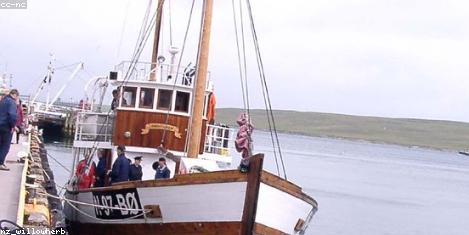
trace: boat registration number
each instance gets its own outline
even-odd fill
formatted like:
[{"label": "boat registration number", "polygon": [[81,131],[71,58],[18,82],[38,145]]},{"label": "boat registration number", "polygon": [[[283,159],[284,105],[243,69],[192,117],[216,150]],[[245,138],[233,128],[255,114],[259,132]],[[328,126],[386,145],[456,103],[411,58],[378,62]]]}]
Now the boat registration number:
[{"label": "boat registration number", "polygon": [[131,189],[122,189],[118,190],[108,191],[93,192],[93,198],[94,204],[103,207],[95,207],[95,214],[97,218],[104,219],[116,219],[139,218],[143,218],[143,213],[142,208],[137,190],[135,188]]}]

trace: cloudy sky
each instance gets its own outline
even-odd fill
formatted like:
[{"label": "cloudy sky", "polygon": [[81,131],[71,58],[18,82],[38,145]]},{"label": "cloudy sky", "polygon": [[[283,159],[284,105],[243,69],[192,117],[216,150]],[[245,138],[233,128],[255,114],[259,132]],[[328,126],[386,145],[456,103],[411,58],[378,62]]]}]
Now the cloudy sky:
[{"label": "cloudy sky", "polygon": [[[469,26],[469,1],[443,0],[292,0],[288,1],[252,0],[254,16],[274,109],[282,109],[393,117],[408,117],[465,121],[469,122]],[[45,73],[50,53],[54,53],[57,67],[83,61],[85,65],[85,71],[80,72],[80,76],[63,95],[63,99],[79,99],[83,94],[82,87],[86,80],[95,75],[105,75],[120,61],[129,59],[132,53],[148,0],[43,0],[37,1],[29,0],[28,10],[0,10],[0,73],[6,69],[14,75],[14,85],[24,93],[29,93],[35,90]],[[238,72],[231,1],[215,0],[209,68],[215,81],[218,107],[242,107],[242,102]],[[178,0],[171,3],[174,45],[181,46],[191,0]],[[248,50],[251,107],[262,108],[263,104],[258,76],[255,72],[254,54]],[[187,54],[182,63],[192,62],[196,43],[199,12],[197,11],[191,28]],[[163,45],[169,46],[169,17],[165,17]],[[71,73],[62,69],[56,75],[57,84]],[[150,54],[147,50],[140,60],[150,60]],[[248,34],[247,43],[252,44]]]}]

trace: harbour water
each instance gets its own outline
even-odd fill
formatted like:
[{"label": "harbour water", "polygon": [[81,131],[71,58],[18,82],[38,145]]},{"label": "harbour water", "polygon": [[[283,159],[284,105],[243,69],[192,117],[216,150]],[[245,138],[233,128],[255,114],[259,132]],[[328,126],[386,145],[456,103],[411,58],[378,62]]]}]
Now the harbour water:
[{"label": "harbour water", "polygon": [[[469,230],[469,157],[452,152],[355,141],[310,137],[286,134],[279,134],[288,179],[302,186],[304,190],[318,201],[319,209],[308,230],[307,234],[335,235],[340,234],[358,235],[367,234],[389,234],[408,235],[412,234],[439,235],[467,235]],[[264,168],[276,174],[277,170],[273,156],[271,142],[269,133],[256,131],[254,135],[255,147],[254,152],[262,152],[266,154]],[[61,139],[46,138],[50,141],[46,144],[48,153],[70,169],[72,161],[70,142],[66,143]],[[49,159],[58,185],[64,185],[70,174],[53,159]]]}]

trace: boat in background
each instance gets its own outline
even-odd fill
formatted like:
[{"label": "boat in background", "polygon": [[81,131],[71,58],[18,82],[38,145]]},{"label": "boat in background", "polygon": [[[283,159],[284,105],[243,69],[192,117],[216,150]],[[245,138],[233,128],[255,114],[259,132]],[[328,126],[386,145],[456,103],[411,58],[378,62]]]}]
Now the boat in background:
[{"label": "boat in background", "polygon": [[[39,128],[56,130],[60,133],[67,124],[68,121],[74,118],[74,114],[79,110],[84,108],[84,106],[78,107],[62,105],[55,105],[59,100],[66,87],[69,85],[70,81],[74,79],[79,71],[83,69],[84,63],[81,62],[77,64],[75,68],[69,77],[51,100],[50,97],[50,88],[53,75],[54,75],[55,69],[53,65],[54,57],[51,53],[51,59],[47,69],[47,73],[41,81],[40,84],[32,98],[25,101],[30,110],[33,117]],[[38,101],[39,96],[46,86],[47,98],[45,102]]]},{"label": "boat in background", "polygon": [[[318,208],[318,203],[298,186],[283,178],[263,170],[264,154],[250,154],[242,161],[247,164],[244,172],[233,168],[230,147],[235,131],[223,125],[212,123],[209,113],[214,107],[210,105],[210,97],[214,95],[207,69],[212,9],[213,0],[204,0],[196,70],[182,69],[173,62],[166,66],[158,53],[158,42],[164,1],[159,1],[156,13],[156,26],[152,62],[144,63],[138,61],[139,53],[135,53],[131,61],[121,63],[108,77],[109,84],[117,89],[119,94],[117,107],[111,112],[95,112],[85,110],[77,115],[75,138],[73,145],[74,169],[80,159],[87,159],[87,167],[92,166],[93,157],[100,153],[107,161],[106,169],[110,171],[112,161],[117,158],[116,148],[120,145],[126,145],[126,157],[143,156],[143,161],[151,164],[143,164],[143,180],[121,182],[103,187],[81,189],[77,188],[80,178],[73,172],[65,194],[65,212],[69,234],[284,234],[304,234]],[[160,157],[165,157],[172,175],[169,179],[155,180],[151,162],[157,162]]]}]

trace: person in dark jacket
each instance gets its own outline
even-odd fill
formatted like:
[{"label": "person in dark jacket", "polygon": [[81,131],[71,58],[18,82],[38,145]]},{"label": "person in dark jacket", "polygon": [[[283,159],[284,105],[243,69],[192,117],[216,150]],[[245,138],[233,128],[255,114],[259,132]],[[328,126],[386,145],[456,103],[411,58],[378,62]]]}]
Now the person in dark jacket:
[{"label": "person in dark jacket", "polygon": [[125,146],[121,145],[120,144],[117,148],[117,152],[118,156],[114,163],[112,167],[112,171],[110,173],[111,180],[111,184],[114,183],[120,182],[127,181],[129,180],[129,176],[130,166],[129,159],[126,158],[125,153]]},{"label": "person in dark jacket", "polygon": [[[113,99],[111,103],[111,110],[113,110],[113,111],[119,106],[119,102],[120,96],[119,90],[116,89],[112,91]],[[125,106],[127,105],[127,102],[123,97],[122,101],[122,105]]]},{"label": "person in dark jacket", "polygon": [[106,168],[106,161],[103,150],[100,150],[98,153],[98,163],[95,172],[95,180],[94,187],[103,187],[105,186]]},{"label": "person in dark jacket", "polygon": [[155,178],[156,179],[166,179],[170,178],[170,171],[167,166],[166,164],[166,160],[164,157],[160,157],[158,163],[156,161],[153,165],[153,169],[156,171]]},{"label": "person in dark jacket", "polygon": [[12,89],[9,94],[3,98],[0,102],[0,170],[4,170],[8,171],[10,169],[5,166],[5,160],[10,148],[12,138],[12,134],[16,125],[17,117],[17,108],[16,101],[19,97],[19,93],[17,89]]},{"label": "person in dark jacket", "polygon": [[17,120],[15,125],[16,139],[16,144],[20,143],[19,142],[20,134],[24,133],[23,132],[24,127],[23,125],[24,121],[24,117],[22,104],[21,100],[17,99]]},{"label": "person in dark jacket", "polygon": [[119,93],[117,89],[116,89],[112,91],[113,99],[111,103],[111,110],[115,110],[116,107],[117,109],[119,102]]},{"label": "person in dark jacket", "polygon": [[130,165],[130,171],[129,180],[131,181],[142,180],[143,173],[142,170],[142,166],[140,165],[142,160],[142,156],[136,156],[134,159],[134,163]]}]

